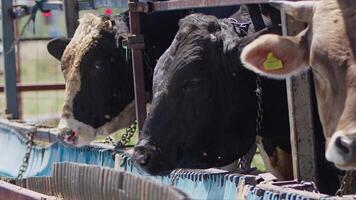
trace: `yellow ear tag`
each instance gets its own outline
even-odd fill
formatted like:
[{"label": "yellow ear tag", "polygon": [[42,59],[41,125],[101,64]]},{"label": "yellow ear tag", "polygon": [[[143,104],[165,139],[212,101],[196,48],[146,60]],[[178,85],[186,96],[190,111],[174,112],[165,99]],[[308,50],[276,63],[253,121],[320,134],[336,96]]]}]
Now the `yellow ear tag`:
[{"label": "yellow ear tag", "polygon": [[283,68],[283,64],[281,60],[275,57],[271,51],[270,53],[268,53],[267,57],[264,63],[263,62],[264,68],[267,71],[278,70]]}]

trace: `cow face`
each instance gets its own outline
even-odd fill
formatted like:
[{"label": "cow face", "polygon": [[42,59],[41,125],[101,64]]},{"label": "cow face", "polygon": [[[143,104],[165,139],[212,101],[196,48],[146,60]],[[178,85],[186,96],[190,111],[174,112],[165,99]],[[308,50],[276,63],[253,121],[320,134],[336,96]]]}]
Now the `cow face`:
[{"label": "cow face", "polygon": [[[277,4],[286,9],[289,14],[297,15],[297,18],[306,20],[313,19],[309,23],[309,27],[297,36],[293,37],[287,37],[275,35],[265,35],[253,42],[244,49],[241,58],[246,67],[258,73],[274,78],[285,78],[305,69],[310,65],[313,72],[319,113],[327,143],[326,159],[333,162],[341,169],[356,169],[356,87],[355,83],[356,67],[355,57],[356,43],[356,6],[352,0],[337,0],[323,1],[316,2],[309,2],[308,4],[291,2],[280,2]],[[301,17],[303,13],[309,13],[308,17]]]},{"label": "cow face", "polygon": [[242,67],[238,57],[242,44],[247,41],[239,39],[232,26],[226,22],[211,16],[193,14],[181,20],[179,30],[172,44],[160,58],[154,72],[152,108],[145,122],[139,142],[136,146],[132,159],[146,171],[152,174],[156,174],[169,171],[177,167],[189,167],[200,168],[222,166],[230,163],[247,152],[255,138],[255,108],[256,102],[255,91],[255,75]]},{"label": "cow face", "polygon": [[[120,118],[119,114],[133,99],[132,75],[130,67],[125,57],[125,52],[120,43],[120,34],[127,31],[126,25],[121,27],[119,31],[114,29],[119,25],[123,25],[110,20],[108,17],[99,17],[91,14],[87,14],[80,20],[80,24],[71,40],[59,39],[52,40],[48,45],[48,50],[52,55],[61,60],[61,66],[65,81],[66,86],[65,95],[65,101],[62,110],[61,119],[58,127],[65,132],[69,132],[69,139],[74,137],[71,133],[75,134],[78,139],[77,144],[86,144],[93,140],[96,134],[110,132],[112,128],[110,123]],[[123,127],[130,123],[124,122]],[[130,107],[134,111],[132,104]]]}]

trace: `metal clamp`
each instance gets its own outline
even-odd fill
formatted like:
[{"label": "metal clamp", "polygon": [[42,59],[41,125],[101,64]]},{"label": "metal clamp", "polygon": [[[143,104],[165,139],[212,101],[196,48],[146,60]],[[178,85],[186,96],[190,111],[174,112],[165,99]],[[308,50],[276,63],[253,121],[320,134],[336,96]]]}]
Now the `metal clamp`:
[{"label": "metal clamp", "polygon": [[127,46],[130,49],[143,49],[144,47],[144,36],[142,35],[129,35],[126,40],[123,40],[122,42],[123,46]]}]

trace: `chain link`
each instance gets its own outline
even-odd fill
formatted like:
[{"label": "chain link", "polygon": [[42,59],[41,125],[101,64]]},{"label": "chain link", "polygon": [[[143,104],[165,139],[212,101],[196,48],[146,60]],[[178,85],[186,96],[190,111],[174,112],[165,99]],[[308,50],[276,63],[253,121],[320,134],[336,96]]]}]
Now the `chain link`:
[{"label": "chain link", "polygon": [[107,144],[115,146],[116,144],[114,138],[110,135],[106,137],[104,141],[104,144]]},{"label": "chain link", "polygon": [[15,179],[22,179],[24,173],[27,169],[28,168],[28,164],[34,142],[33,143],[34,135],[35,133],[31,131],[27,133],[27,139],[26,143],[27,147],[26,152],[24,156],[23,161],[20,167],[17,178]]},{"label": "chain link", "polygon": [[122,136],[120,141],[115,142],[114,138],[111,136],[110,135],[106,137],[104,142],[105,144],[109,144],[115,146],[115,149],[121,149],[127,146],[127,145],[131,140],[131,139],[134,135],[137,129],[137,120],[135,120],[135,122],[125,129],[125,133]]},{"label": "chain link", "polygon": [[263,118],[263,103],[262,96],[263,92],[262,87],[262,83],[261,76],[257,75],[256,80],[256,89],[255,91],[257,99],[257,110],[256,127],[256,134],[259,135],[261,134]]},{"label": "chain link", "polygon": [[351,187],[352,180],[356,177],[356,171],[347,171],[343,177],[341,182],[340,187],[337,191],[335,195],[336,196],[342,196],[346,194],[347,190],[347,189]]},{"label": "chain link", "polygon": [[[259,135],[261,134],[263,118],[263,103],[262,96],[263,92],[262,87],[262,83],[261,76],[257,75],[256,78],[256,88],[255,92],[257,100],[257,108],[256,127],[256,134]],[[237,165],[239,169],[249,169],[251,164],[251,162],[256,151],[257,146],[255,144],[244,156],[239,159]]]}]

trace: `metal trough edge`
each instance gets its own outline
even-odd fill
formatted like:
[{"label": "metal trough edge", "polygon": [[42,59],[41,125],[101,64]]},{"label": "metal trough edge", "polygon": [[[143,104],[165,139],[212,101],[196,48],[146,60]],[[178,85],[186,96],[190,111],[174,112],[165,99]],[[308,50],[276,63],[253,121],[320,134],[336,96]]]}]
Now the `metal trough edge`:
[{"label": "metal trough edge", "polygon": [[9,199],[28,200],[54,200],[58,198],[54,197],[53,197],[38,193],[21,187],[5,182],[0,180],[0,195],[1,199],[5,197],[7,198],[5,199]]}]

